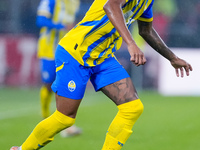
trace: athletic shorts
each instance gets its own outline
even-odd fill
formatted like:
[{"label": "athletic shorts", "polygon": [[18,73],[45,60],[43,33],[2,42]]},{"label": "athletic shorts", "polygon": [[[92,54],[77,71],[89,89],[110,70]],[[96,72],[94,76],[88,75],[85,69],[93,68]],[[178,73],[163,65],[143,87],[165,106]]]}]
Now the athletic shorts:
[{"label": "athletic shorts", "polygon": [[108,85],[125,78],[130,77],[126,71],[121,64],[117,61],[115,57],[111,57],[107,59],[102,63],[94,67],[87,67],[80,65],[80,63],[71,56],[65,49],[60,46],[58,46],[56,50],[55,58],[56,68],[56,78],[52,85],[52,90],[59,95],[65,97],[73,99],[81,99],[83,98],[87,83],[89,79],[93,85],[95,90],[96,91],[100,90],[103,87]]},{"label": "athletic shorts", "polygon": [[56,72],[55,62],[54,60],[40,59],[40,63],[41,77],[43,83],[48,83],[52,84],[55,79],[56,74],[55,70]]}]

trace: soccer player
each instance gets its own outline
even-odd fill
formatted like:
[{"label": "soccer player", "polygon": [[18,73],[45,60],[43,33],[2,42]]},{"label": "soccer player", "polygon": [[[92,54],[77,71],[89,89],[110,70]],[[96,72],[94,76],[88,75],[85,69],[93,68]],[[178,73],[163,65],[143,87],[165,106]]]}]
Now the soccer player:
[{"label": "soccer player", "polygon": [[104,144],[103,145],[102,150],[120,150],[131,134],[133,126],[143,111],[143,105],[137,94],[137,93],[129,76],[123,67],[117,61],[113,53],[120,48],[123,39],[127,45],[128,51],[130,54],[130,61],[137,66],[144,65],[146,62],[146,58],[134,41],[128,29],[129,25],[136,20],[138,21],[139,33],[156,51],[167,59],[176,70],[176,75],[183,77],[185,71],[187,76],[192,69],[190,64],[176,56],[165,44],[158,35],[152,26],[153,15],[152,12],[153,0],[95,0],[86,14],[82,21],[78,23],[75,27],[62,38],[57,48],[55,57],[56,65],[56,79],[51,87],[56,94],[56,98],[57,110],[48,118],[39,123],[30,135],[20,147],[12,147],[11,150],[32,150],[41,148],[53,140],[54,135],[66,128],[74,124],[79,105],[83,97],[87,82],[90,79],[96,91],[101,91],[113,101],[118,108],[118,112],[111,124],[107,132]]},{"label": "soccer player", "polygon": [[[50,113],[50,105],[52,97],[52,93],[51,86],[54,80],[56,75],[55,70],[56,72],[55,63],[55,51],[58,41],[66,34],[69,29],[73,27],[76,13],[79,7],[79,0],[41,0],[37,11],[37,18],[36,23],[40,28],[40,34],[38,42],[38,57],[40,60],[40,66],[43,85],[41,88],[40,93],[40,97],[42,117],[45,118],[49,117]],[[65,137],[80,134],[81,130],[77,127],[73,126],[61,132],[61,135]]]}]

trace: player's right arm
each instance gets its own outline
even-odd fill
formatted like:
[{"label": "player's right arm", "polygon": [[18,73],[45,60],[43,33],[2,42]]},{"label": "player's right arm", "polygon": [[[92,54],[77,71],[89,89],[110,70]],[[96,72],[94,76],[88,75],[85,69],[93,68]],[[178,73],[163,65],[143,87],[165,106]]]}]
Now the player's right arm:
[{"label": "player's right arm", "polygon": [[137,66],[142,65],[146,63],[146,58],[145,58],[143,53],[136,44],[132,37],[132,36],[126,25],[123,13],[121,8],[126,2],[126,0],[108,0],[104,6],[104,10],[106,13],[109,19],[113,25],[119,33],[125,42],[126,42],[130,56],[131,57],[130,60],[132,62]]}]

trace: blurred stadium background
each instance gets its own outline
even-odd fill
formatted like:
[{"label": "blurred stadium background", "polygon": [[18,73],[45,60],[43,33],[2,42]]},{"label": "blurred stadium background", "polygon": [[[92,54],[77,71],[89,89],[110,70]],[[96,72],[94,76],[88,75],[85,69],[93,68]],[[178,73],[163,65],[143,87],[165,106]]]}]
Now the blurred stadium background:
[{"label": "blurred stadium background", "polygon": [[[190,62],[194,69],[190,77],[181,78],[177,78],[173,69],[170,65],[168,61],[158,55],[134,32],[133,33],[134,38],[145,54],[147,58],[147,63],[141,67],[136,67],[129,62],[129,55],[126,49],[126,45],[123,44],[121,50],[115,53],[121,63],[129,73],[144,102],[146,108],[143,116],[136,126],[136,136],[132,137],[133,143],[128,143],[125,149],[129,150],[134,149],[141,150],[145,149],[152,150],[162,149],[163,150],[198,150],[200,147],[199,143],[200,135],[199,127],[200,123],[198,118],[200,102],[200,65],[199,61],[200,51],[200,1],[196,0],[155,0],[154,11],[154,26],[167,45],[179,56]],[[20,144],[40,119],[39,114],[39,88],[41,84],[39,68],[39,64],[36,57],[37,45],[37,40],[39,33],[39,29],[35,26],[36,10],[40,0],[0,0],[0,141],[1,149],[7,149],[14,144]],[[55,143],[45,149],[74,149],[72,150],[80,149],[76,143],[81,141],[82,149],[99,150],[102,144],[105,132],[116,111],[107,99],[100,93],[95,93],[89,82],[87,92],[85,97],[86,101],[83,103],[79,113],[77,124],[81,126],[85,132],[90,134],[84,134],[80,137],[70,139],[68,143],[63,139],[59,138],[60,143]],[[81,4],[76,18],[76,22],[80,21],[92,2],[92,0],[81,0]],[[133,24],[131,31],[137,31],[137,25]],[[93,112],[100,111],[105,110],[102,114],[96,113],[92,116]],[[105,112],[110,110],[111,106],[112,110],[109,115]],[[51,108],[55,110],[55,103]],[[65,142],[65,147],[60,146]],[[66,145],[77,145],[71,147]],[[84,122],[85,118],[90,119]],[[97,99],[95,94],[99,95]],[[16,139],[16,135],[20,137]],[[56,148],[59,144],[60,148]]]},{"label": "blurred stadium background", "polygon": [[[120,50],[116,55],[121,63],[122,63],[132,77],[135,84],[138,89],[144,90],[148,89],[160,91],[163,94],[177,94],[200,95],[200,89],[198,77],[200,68],[197,64],[198,60],[200,43],[199,41],[200,37],[200,2],[197,0],[186,1],[178,0],[156,0],[154,7],[154,26],[158,32],[167,44],[172,49],[176,48],[174,52],[180,51],[182,57],[190,62],[194,66],[194,71],[191,73],[192,77],[181,80],[181,82],[176,82],[180,79],[175,78],[174,73],[170,65],[164,65],[167,61],[161,58],[149,47],[140,39],[137,33],[137,26],[133,25],[132,29],[134,38],[138,44],[144,51],[148,60],[147,64],[145,66],[137,68],[129,63],[129,55],[126,50],[126,46],[124,44]],[[40,78],[38,60],[36,59],[37,41],[39,30],[35,25],[36,11],[39,1],[40,0],[0,0],[0,86],[36,86],[40,85]],[[81,5],[76,18],[76,22],[80,21],[92,2],[92,0],[81,0]],[[174,89],[169,89],[170,83],[174,83]],[[182,84],[187,86],[179,92],[179,87],[183,87]],[[162,70],[167,70],[167,73],[162,73]],[[171,74],[172,78],[168,76]]]}]

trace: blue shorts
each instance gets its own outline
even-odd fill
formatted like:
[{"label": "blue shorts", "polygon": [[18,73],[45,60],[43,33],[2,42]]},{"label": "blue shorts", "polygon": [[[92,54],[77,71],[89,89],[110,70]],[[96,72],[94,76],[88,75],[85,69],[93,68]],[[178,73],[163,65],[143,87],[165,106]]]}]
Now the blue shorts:
[{"label": "blue shorts", "polygon": [[83,98],[87,83],[89,79],[93,85],[96,91],[100,90],[103,87],[108,85],[125,78],[130,77],[126,71],[120,63],[113,57],[111,57],[107,59],[102,63],[101,64],[94,67],[87,67],[80,65],[80,63],[71,56],[65,49],[58,45],[55,56],[56,70],[56,78],[52,85],[52,90],[59,95],[65,97],[73,99],[81,99]]},{"label": "blue shorts", "polygon": [[54,60],[40,59],[40,63],[41,77],[43,83],[48,83],[52,84],[55,79],[56,74],[55,70],[56,72],[55,62]]}]

